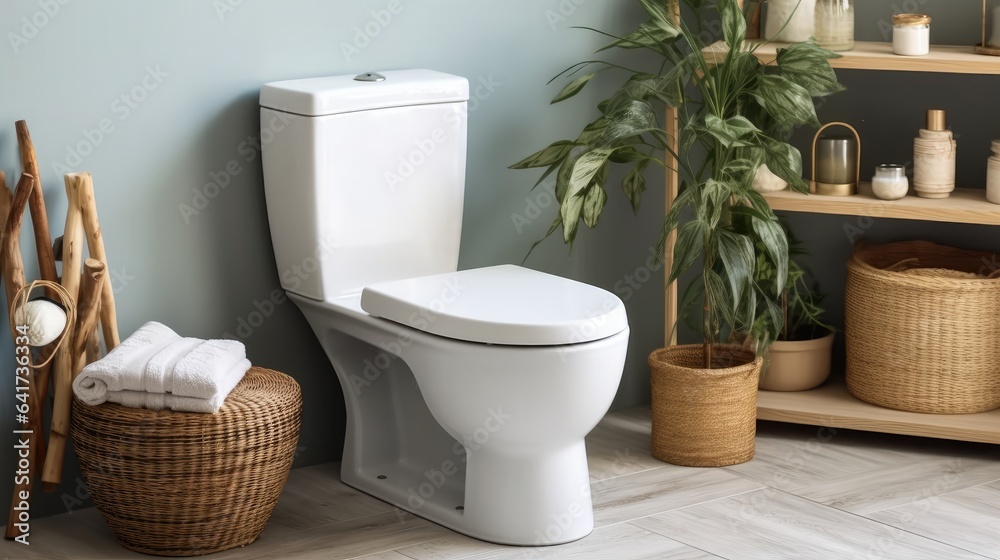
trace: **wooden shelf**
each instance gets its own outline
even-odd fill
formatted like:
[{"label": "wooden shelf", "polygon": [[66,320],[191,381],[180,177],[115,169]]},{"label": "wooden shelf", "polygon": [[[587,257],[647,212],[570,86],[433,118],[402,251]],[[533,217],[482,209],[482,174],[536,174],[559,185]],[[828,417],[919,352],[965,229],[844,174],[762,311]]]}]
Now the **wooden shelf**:
[{"label": "wooden shelf", "polygon": [[946,199],[924,199],[911,194],[901,199],[893,201],[880,200],[870,194],[870,185],[862,182],[859,195],[847,197],[839,197],[783,191],[764,194],[765,198],[774,210],[842,215],[848,215],[958,223],[1000,225],[1000,205],[989,203],[985,197],[985,189],[957,189]]},{"label": "wooden shelf", "polygon": [[[972,46],[960,46],[932,45],[929,55],[916,57],[893,55],[891,43],[881,42],[857,41],[854,50],[839,53],[842,57],[830,60],[832,68],[868,70],[935,72],[954,74],[975,74],[1000,75],[1000,57],[975,54]],[[787,47],[786,43],[772,43],[760,46],[754,54],[764,63],[775,61],[777,49]],[[710,62],[718,62],[726,51],[725,43],[718,42],[704,49]]]},{"label": "wooden shelf", "polygon": [[905,412],[880,407],[863,402],[850,395],[843,379],[832,379],[817,389],[800,392],[783,392],[759,391],[757,399],[757,419],[839,428],[947,439],[1000,444],[1000,409],[985,413],[961,415],[942,415]]}]

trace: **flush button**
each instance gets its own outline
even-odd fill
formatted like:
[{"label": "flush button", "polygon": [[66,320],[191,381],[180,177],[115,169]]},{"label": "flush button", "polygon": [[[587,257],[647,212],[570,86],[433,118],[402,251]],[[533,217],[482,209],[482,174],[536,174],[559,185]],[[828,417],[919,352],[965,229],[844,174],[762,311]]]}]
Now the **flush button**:
[{"label": "flush button", "polygon": [[380,74],[376,72],[366,72],[355,76],[354,81],[370,82],[380,82],[386,80],[385,76]]}]

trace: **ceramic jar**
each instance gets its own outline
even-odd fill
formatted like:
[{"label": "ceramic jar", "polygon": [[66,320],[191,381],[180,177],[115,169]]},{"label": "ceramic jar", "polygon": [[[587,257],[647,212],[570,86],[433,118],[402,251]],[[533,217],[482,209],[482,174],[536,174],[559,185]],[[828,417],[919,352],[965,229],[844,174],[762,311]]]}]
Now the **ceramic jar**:
[{"label": "ceramic jar", "polygon": [[908,56],[922,56],[929,54],[930,40],[930,28],[931,18],[925,15],[915,14],[898,14],[893,16],[893,24],[892,45],[894,54]]},{"label": "ceramic jar", "polygon": [[816,41],[820,46],[833,51],[848,51],[854,48],[855,15],[854,0],[816,0],[814,25]]},{"label": "ceramic jar", "polygon": [[882,164],[877,167],[872,182],[872,188],[874,196],[883,200],[896,200],[902,198],[907,195],[909,187],[909,182],[906,176],[904,166],[895,164]]},{"label": "ceramic jar", "polygon": [[957,153],[957,145],[952,132],[946,128],[944,110],[928,110],[927,115],[927,128],[919,130],[919,135],[914,141],[914,189],[918,196],[926,198],[947,198],[955,188]]},{"label": "ceramic jar", "polygon": [[988,161],[987,178],[987,198],[991,203],[1000,204],[1000,140],[994,140],[992,143],[992,154]]},{"label": "ceramic jar", "polygon": [[768,0],[764,32],[766,39],[782,42],[800,42],[807,41],[814,35],[814,16],[816,0],[785,0]]}]

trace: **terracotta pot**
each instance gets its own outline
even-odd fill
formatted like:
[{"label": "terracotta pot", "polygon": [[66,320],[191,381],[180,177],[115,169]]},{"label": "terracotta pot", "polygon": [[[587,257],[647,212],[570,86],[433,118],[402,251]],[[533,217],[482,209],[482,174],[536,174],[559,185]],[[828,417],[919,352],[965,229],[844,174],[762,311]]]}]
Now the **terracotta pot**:
[{"label": "terracotta pot", "polygon": [[834,332],[821,338],[801,341],[776,341],[769,348],[769,363],[760,378],[759,389],[773,391],[801,391],[814,388],[822,384],[830,375]]},{"label": "terracotta pot", "polygon": [[729,346],[716,346],[713,350],[714,369],[703,369],[703,348],[700,344],[662,348],[653,352],[648,360],[651,370],[652,394],[652,454],[655,458],[678,465],[703,467],[732,465],[748,461],[753,457],[756,426],[756,399],[758,380],[763,361],[750,350]]}]

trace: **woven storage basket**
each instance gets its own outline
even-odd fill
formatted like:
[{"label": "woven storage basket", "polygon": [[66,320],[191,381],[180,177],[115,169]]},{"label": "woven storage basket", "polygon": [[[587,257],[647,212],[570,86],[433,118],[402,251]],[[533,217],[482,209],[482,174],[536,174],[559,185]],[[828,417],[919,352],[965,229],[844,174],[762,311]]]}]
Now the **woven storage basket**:
[{"label": "woven storage basket", "polygon": [[299,385],[284,373],[253,367],[228,397],[218,414],[207,414],[135,409],[109,403],[94,407],[74,399],[72,435],[82,471],[95,504],[123,547],[143,553],[164,556],[192,556],[212,553],[251,543],[261,534],[283,488],[295,454],[300,425],[301,397]]},{"label": "woven storage basket", "polygon": [[[702,467],[734,465],[748,461],[754,456],[754,440],[756,428],[756,400],[758,380],[763,361],[750,350],[730,346],[714,347],[713,363],[720,369],[704,369],[703,347],[699,345],[664,347],[655,351],[647,358],[651,369],[652,391],[652,454],[655,458],[678,465]],[[734,363],[739,365],[731,367],[719,367]]]},{"label": "woven storage basket", "polygon": [[[848,388],[855,397],[875,405],[912,412],[951,414],[983,412],[1000,407],[1000,280],[968,277],[972,274],[990,273],[988,264],[994,262],[994,255],[916,241],[858,248],[849,260],[845,302],[845,326]],[[911,266],[926,269],[942,269],[966,273],[965,277],[931,271],[895,271],[898,262],[917,259]]]}]

